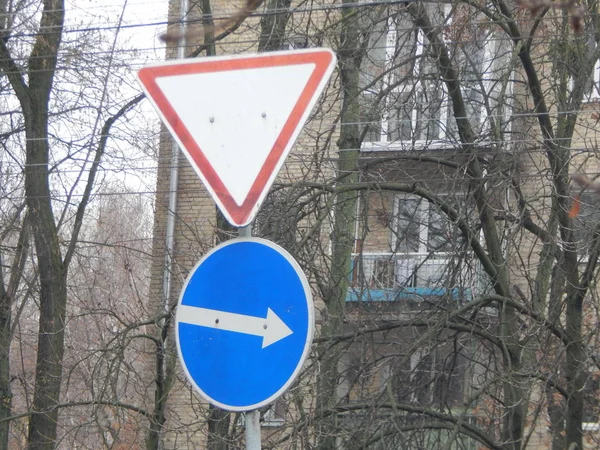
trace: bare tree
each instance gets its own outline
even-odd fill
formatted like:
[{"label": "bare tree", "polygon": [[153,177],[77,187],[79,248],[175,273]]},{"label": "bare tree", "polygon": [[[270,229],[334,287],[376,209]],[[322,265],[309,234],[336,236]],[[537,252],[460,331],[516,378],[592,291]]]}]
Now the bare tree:
[{"label": "bare tree", "polygon": [[[54,448],[57,441],[57,429],[65,352],[65,335],[68,327],[69,269],[76,254],[88,204],[93,193],[99,168],[107,149],[112,126],[141,100],[141,96],[113,104],[110,95],[110,73],[118,68],[114,55],[115,38],[102,66],[88,67],[88,62],[81,56],[85,45],[101,41],[99,34],[92,31],[76,42],[64,38],[65,8],[62,1],[38,2],[3,2],[0,50],[0,67],[3,79],[9,82],[3,86],[4,103],[12,105],[12,128],[3,135],[4,161],[21,166],[24,184],[15,186],[11,199],[21,194],[25,203],[5,208],[8,220],[3,222],[4,243],[12,242],[6,249],[7,266],[3,266],[2,297],[2,385],[3,395],[0,438],[5,445],[11,413],[9,367],[11,338],[17,325],[11,318],[11,311],[21,311],[17,299],[24,303],[33,298],[38,309],[39,325],[35,350],[35,375],[31,404],[26,400],[28,423],[28,447],[33,449]],[[35,259],[30,266],[26,264],[30,233],[35,252]],[[71,72],[56,73],[66,65],[79,66]],[[95,95],[89,92],[92,82],[101,88]],[[91,111],[92,123],[82,120]],[[64,175],[65,166],[70,169],[70,174]]]}]

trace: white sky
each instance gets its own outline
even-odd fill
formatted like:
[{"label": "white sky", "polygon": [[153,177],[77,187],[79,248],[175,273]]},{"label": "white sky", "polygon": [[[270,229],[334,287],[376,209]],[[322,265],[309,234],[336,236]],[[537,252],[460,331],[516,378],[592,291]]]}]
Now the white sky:
[{"label": "white sky", "polygon": [[[66,0],[66,31],[95,28],[106,30],[104,34],[110,41],[106,43],[108,48],[111,44],[122,14],[123,16],[116,46],[120,56],[124,58],[131,67],[131,72],[126,83],[120,86],[119,92],[122,96],[122,103],[141,92],[136,80],[136,71],[146,64],[164,60],[164,46],[156,37],[166,30],[168,0]],[[130,187],[143,192],[152,192],[155,187],[155,180],[152,168],[156,165],[155,161],[140,156],[136,149],[131,147],[127,149],[127,143],[113,141],[113,145],[117,145],[123,153],[131,155],[131,167],[127,170],[116,171],[108,177],[120,180]],[[127,125],[135,131],[136,123],[140,130],[149,128],[155,131],[159,130],[159,118],[149,103],[145,99],[136,109],[142,113],[129,113],[127,118],[135,123]],[[95,49],[89,49],[90,58],[102,58],[101,54],[94,55]]]}]

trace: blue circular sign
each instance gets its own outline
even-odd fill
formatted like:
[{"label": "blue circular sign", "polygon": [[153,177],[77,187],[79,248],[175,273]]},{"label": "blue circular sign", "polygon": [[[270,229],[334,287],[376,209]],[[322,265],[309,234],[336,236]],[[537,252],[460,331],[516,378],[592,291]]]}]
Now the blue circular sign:
[{"label": "blue circular sign", "polygon": [[238,238],[219,245],[202,258],[188,276],[181,293],[176,314],[176,338],[179,357],[188,378],[202,396],[212,404],[230,411],[247,411],[269,404],[286,390],[298,374],[308,354],[314,331],[314,318],[312,297],[307,279],[297,263],[284,249],[269,241],[257,238]]}]

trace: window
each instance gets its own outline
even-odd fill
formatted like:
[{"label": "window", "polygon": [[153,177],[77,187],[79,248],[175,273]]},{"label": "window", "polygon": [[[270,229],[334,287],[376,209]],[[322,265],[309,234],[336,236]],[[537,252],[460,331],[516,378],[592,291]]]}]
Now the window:
[{"label": "window", "polygon": [[[451,342],[443,342],[438,346],[430,348],[426,347],[417,348],[411,353],[389,353],[382,347],[369,348],[361,345],[352,348],[345,356],[346,369],[344,373],[344,388],[348,402],[362,402],[381,394],[390,386],[395,399],[400,403],[425,405],[450,406],[461,403],[468,364],[462,349],[462,342]],[[399,341],[406,342],[410,335],[398,336]]]},{"label": "window", "polygon": [[[412,349],[416,332],[403,328],[395,330],[393,334],[375,335],[372,339],[355,341],[342,356],[341,365],[343,380],[339,391],[342,401],[361,403],[370,402],[375,398],[389,399],[390,393],[399,407],[393,411],[384,408],[372,410],[358,409],[340,413],[337,424],[345,431],[340,433],[340,448],[351,448],[355,442],[369,442],[368,448],[395,449],[467,449],[474,450],[479,447],[465,436],[452,431],[431,429],[422,426],[425,419],[423,414],[400,405],[422,406],[430,411],[446,411],[462,404],[470,375],[469,365],[470,341],[447,339],[434,346],[424,346]],[[475,424],[475,417],[463,417],[466,422]],[[374,436],[383,438],[373,440]]]},{"label": "window", "polygon": [[280,397],[262,414],[261,419],[261,425],[267,427],[275,427],[283,425],[285,421],[286,405],[284,401]]},{"label": "window", "polygon": [[[398,12],[378,24],[371,35],[367,57],[363,60],[361,81],[363,88],[360,120],[364,131],[363,150],[398,149],[430,146],[437,147],[453,146],[458,138],[450,100],[437,66],[437,60],[422,30],[416,28],[409,18]],[[496,53],[496,41],[485,27],[453,34],[470,36],[462,40],[458,37],[446,39],[451,28],[450,7],[446,5],[441,7],[430,6],[430,17],[443,25],[441,34],[447,42],[451,57],[459,71],[468,117],[475,131],[481,134],[485,127],[488,115],[488,108],[493,107],[493,94],[501,88],[491,77],[494,67],[499,66],[499,57]]]},{"label": "window", "polygon": [[[380,60],[380,64],[371,64],[371,68],[379,67],[382,72],[377,82],[377,77],[371,80],[372,86],[363,92],[361,122],[366,125],[364,143],[407,143],[416,142],[421,143],[444,140],[448,126],[448,100],[444,85],[437,74],[435,62],[429,57],[425,38],[422,31],[413,30],[399,38],[396,32],[396,21],[389,18],[385,44],[379,34],[372,45],[368,61]],[[396,49],[397,44],[413,49],[411,53],[397,54]],[[399,64],[398,59],[406,60],[406,66],[403,70],[394,68]],[[381,52],[381,45],[385,45],[385,52]],[[382,89],[387,95],[379,95]]]},{"label": "window", "polygon": [[466,362],[463,356],[455,352],[451,348],[441,347],[433,349],[420,348],[409,356],[397,358],[393,363],[393,367],[391,371],[392,381],[396,397],[399,402],[423,405],[430,405],[451,406],[461,402],[464,388],[464,382],[466,371]]},{"label": "window", "polygon": [[396,282],[405,286],[427,287],[442,286],[450,263],[450,254],[464,247],[464,240],[456,225],[434,204],[420,198],[398,196],[395,201],[395,219],[391,239],[391,250],[396,256]]},{"label": "window", "polygon": [[279,50],[289,50],[309,48],[309,43],[307,37],[289,37],[281,46]]},{"label": "window", "polygon": [[583,393],[584,398],[583,413],[583,428],[587,431],[595,431],[600,430],[600,401],[599,397],[600,391],[600,373],[589,373],[584,386]]},{"label": "window", "polygon": [[[367,300],[396,300],[404,298],[419,299],[424,297],[443,296],[455,299],[467,298],[474,289],[479,290],[477,265],[460,229],[437,205],[419,197],[399,195],[394,198],[393,218],[389,221],[389,247],[387,252],[369,252],[366,247],[354,255],[351,277],[351,286],[348,301]],[[466,209],[471,206],[466,197],[451,198],[447,195],[445,202],[452,204],[461,217],[469,217],[474,214]]]}]

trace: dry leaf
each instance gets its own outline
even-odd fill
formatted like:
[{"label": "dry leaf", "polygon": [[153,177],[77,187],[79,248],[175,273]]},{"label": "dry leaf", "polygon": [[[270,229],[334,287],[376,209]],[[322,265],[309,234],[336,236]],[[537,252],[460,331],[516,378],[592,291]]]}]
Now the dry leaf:
[{"label": "dry leaf", "polygon": [[579,214],[581,205],[580,196],[581,195],[576,195],[574,198],[573,204],[569,212],[569,217],[571,218],[575,218]]}]

